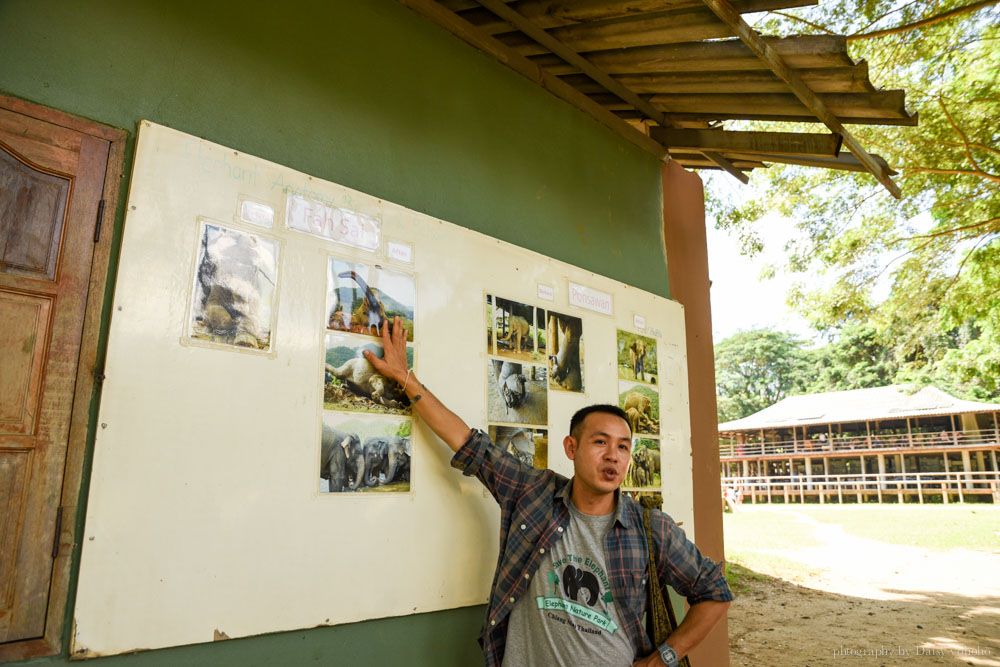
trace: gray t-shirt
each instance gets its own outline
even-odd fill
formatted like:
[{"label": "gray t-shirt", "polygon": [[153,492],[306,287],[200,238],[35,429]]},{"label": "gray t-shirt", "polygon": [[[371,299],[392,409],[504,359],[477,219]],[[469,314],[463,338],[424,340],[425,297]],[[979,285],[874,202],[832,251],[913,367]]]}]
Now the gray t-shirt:
[{"label": "gray t-shirt", "polygon": [[503,667],[543,667],[561,665],[608,665],[630,667],[633,663],[633,648],[625,630],[621,626],[606,572],[604,539],[614,520],[614,514],[595,516],[583,514],[569,502],[570,518],[563,536],[550,550],[551,558],[540,565],[525,595],[515,603],[510,615]]}]

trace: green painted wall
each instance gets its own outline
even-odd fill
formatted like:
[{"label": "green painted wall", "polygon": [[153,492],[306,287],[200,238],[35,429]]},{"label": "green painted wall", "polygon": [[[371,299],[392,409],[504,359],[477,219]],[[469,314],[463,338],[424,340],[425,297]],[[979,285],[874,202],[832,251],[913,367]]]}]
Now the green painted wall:
[{"label": "green painted wall", "polygon": [[[374,195],[669,297],[663,244],[659,163],[559,100],[392,0],[361,0],[266,2],[0,0],[0,91],[130,131],[129,157],[138,120],[148,119]],[[421,665],[477,664],[480,660],[475,638],[484,608],[472,608],[102,659],[101,664],[153,665],[394,664]],[[80,505],[86,506],[87,469]],[[115,231],[120,236],[123,196]],[[33,662],[64,664],[65,658]]]}]

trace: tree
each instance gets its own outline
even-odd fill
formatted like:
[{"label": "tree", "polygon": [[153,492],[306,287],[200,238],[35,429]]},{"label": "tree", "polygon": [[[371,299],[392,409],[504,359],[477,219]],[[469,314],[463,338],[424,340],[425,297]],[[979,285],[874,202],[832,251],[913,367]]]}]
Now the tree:
[{"label": "tree", "polygon": [[898,368],[891,351],[886,347],[874,327],[852,324],[843,328],[834,340],[825,346],[808,352],[809,362],[813,369],[807,382],[807,393],[815,393],[877,387],[893,384]]},{"label": "tree", "polygon": [[793,334],[766,329],[756,329],[738,333],[720,342],[715,348],[715,362],[719,423],[738,419],[758,411],[793,393],[804,393],[810,365],[803,341]]},{"label": "tree", "polygon": [[[908,107],[920,113],[919,127],[852,126],[851,132],[898,171],[904,199],[896,201],[869,175],[780,165],[754,173],[752,182],[764,195],[746,202],[720,196],[708,198],[717,225],[741,235],[748,254],[760,248],[752,229],[767,213],[776,212],[796,221],[802,236],[786,246],[787,271],[794,279],[788,301],[818,329],[832,335],[847,324],[869,325],[889,348],[903,378],[947,384],[959,395],[996,398],[1000,368],[994,351],[1000,347],[1000,198],[1000,128],[1000,15],[995,0],[915,0],[903,3],[886,0],[838,0],[815,7],[773,12],[755,26],[764,33],[806,32],[847,34],[853,57],[871,56],[873,82],[884,87],[906,89]],[[823,275],[823,285],[818,289],[803,276]]]}]

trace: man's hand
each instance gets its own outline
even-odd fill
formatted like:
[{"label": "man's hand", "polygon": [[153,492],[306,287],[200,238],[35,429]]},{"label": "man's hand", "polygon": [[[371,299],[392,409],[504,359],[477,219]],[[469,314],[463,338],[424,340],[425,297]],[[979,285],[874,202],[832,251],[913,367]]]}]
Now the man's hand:
[{"label": "man's hand", "polygon": [[407,330],[400,326],[400,321],[398,315],[394,319],[391,337],[389,331],[388,322],[384,321],[381,334],[385,356],[381,359],[368,350],[363,351],[364,356],[375,368],[380,374],[397,382],[401,385],[405,382],[409,370],[406,351]]},{"label": "man's hand", "polygon": [[658,651],[655,651],[648,656],[633,663],[633,667],[663,667],[664,664],[661,659]]}]

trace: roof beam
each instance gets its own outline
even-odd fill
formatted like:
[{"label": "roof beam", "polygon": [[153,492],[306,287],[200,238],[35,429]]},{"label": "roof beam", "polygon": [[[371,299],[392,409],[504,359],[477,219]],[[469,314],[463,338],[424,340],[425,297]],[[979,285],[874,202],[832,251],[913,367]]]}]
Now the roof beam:
[{"label": "roof beam", "polygon": [[[735,152],[726,156],[733,160],[756,160],[764,162],[789,164],[838,170],[862,172],[868,171],[866,167],[852,154],[844,152],[835,157],[811,156],[796,156],[784,154],[757,154]],[[877,155],[870,156],[891,175],[898,173],[890,168],[887,162],[881,157]]]},{"label": "roof beam", "polygon": [[433,0],[399,0],[401,4],[428,18],[463,40],[490,55],[520,74],[586,113],[613,132],[659,159],[665,159],[668,153],[663,146],[638,130],[616,115],[560,79],[507,47],[494,38],[478,30],[471,24]]},{"label": "roof beam", "polygon": [[801,133],[733,131],[692,129],[676,129],[652,127],[650,131],[651,136],[671,150],[690,150],[695,151],[710,150],[725,153],[737,152],[744,154],[776,154],[800,156],[820,156],[832,158],[838,155],[841,143],[841,136],[836,134],[811,134]]},{"label": "roof beam", "polygon": [[799,100],[833,132],[842,135],[845,146],[886,189],[897,199],[901,198],[901,190],[892,180],[887,172],[860,144],[843,126],[840,121],[826,106],[820,99],[763,39],[743,19],[727,0],[702,0],[716,16],[733,30],[738,37],[780,78],[786,83]]}]

